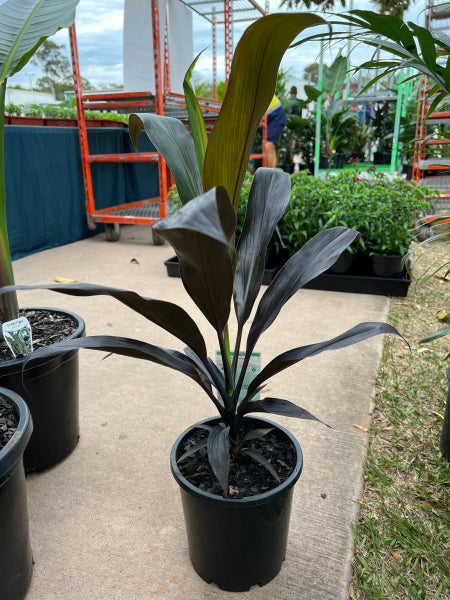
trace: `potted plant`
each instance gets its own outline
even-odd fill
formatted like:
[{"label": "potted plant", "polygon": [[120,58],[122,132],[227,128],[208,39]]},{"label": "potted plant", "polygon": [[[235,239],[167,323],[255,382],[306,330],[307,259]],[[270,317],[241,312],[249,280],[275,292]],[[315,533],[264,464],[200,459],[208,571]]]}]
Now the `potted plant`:
[{"label": "potted plant", "polygon": [[[24,355],[31,348],[25,342],[11,348],[6,342],[5,327],[16,328],[16,336],[30,336],[28,318],[36,339],[41,337],[43,344],[67,337],[77,337],[84,334],[84,323],[80,317],[69,312],[56,309],[31,309],[19,312],[16,293],[12,291],[0,298],[0,321],[3,333],[0,337],[0,385],[15,391],[25,398],[32,412],[35,430],[25,455],[25,467],[27,471],[43,469],[56,463],[73,450],[79,438],[78,407],[78,353],[74,351],[37,362],[23,373]],[[69,26],[73,21],[78,0],[27,0],[19,3],[15,0],[8,0],[0,5],[0,30],[2,37],[0,52],[0,285],[14,285],[14,279],[7,231],[5,181],[4,142],[4,109],[5,93],[8,77],[19,71],[28,61],[43,41],[60,28]]]},{"label": "potted plant", "polygon": [[[271,326],[287,300],[309,281],[331,266],[340,254],[359,234],[341,226],[320,232],[288,260],[262,295],[250,326],[246,326],[259,293],[264,269],[266,247],[290,197],[290,175],[273,169],[259,169],[254,176],[239,244],[235,245],[236,211],[254,136],[275,89],[277,71],[282,55],[296,35],[307,27],[325,23],[317,14],[281,14],[265,16],[246,29],[236,48],[226,95],[214,128],[208,140],[201,114],[187,74],[184,84],[193,137],[178,119],[151,114],[130,115],[129,128],[135,147],[141,130],[146,132],[171,169],[183,207],[154,225],[158,234],[172,245],[179,259],[182,283],[202,316],[216,331],[220,360],[217,365],[208,355],[206,345],[198,324],[180,305],[145,297],[130,291],[86,284],[32,286],[76,296],[110,295],[175,336],[186,346],[184,352],[163,348],[140,340],[100,335],[65,341],[36,351],[27,361],[67,349],[90,348],[152,361],[184,373],[198,384],[214,404],[218,415],[186,430],[176,442],[171,454],[171,469],[181,489],[191,560],[199,576],[228,590],[248,590],[254,583],[265,584],[277,575],[285,555],[292,490],[302,470],[301,447],[288,431],[274,423],[250,416],[256,411],[313,420],[318,419],[286,398],[257,398],[266,381],[291,365],[323,351],[342,348],[381,333],[399,333],[387,323],[361,323],[332,339],[291,349],[273,358],[252,381],[245,385],[247,367],[260,336]],[[232,302],[236,313],[236,341],[232,346],[229,322]]]},{"label": "potted plant", "polygon": [[27,592],[31,578],[32,568],[32,559],[28,520],[26,486],[23,462],[23,454],[32,433],[32,423],[29,410],[22,398],[10,390],[0,387],[0,519],[1,523],[0,550],[0,600],[21,600]]}]

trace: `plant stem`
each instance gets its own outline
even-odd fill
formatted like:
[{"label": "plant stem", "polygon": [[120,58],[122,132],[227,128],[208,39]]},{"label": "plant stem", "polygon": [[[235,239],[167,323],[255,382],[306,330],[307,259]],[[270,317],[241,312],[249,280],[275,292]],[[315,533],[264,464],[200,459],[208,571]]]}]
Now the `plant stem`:
[{"label": "plant stem", "polygon": [[[14,278],[7,230],[6,211],[5,165],[4,140],[4,115],[5,97],[7,78],[0,85],[0,286],[10,285],[14,285]],[[12,320],[18,317],[18,308],[17,295],[14,291],[0,296],[0,324],[6,321]]]}]

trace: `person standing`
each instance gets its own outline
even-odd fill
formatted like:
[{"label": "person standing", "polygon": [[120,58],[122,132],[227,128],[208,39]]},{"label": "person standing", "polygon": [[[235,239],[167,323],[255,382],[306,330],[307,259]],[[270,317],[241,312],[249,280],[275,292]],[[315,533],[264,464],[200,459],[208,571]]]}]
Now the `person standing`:
[{"label": "person standing", "polygon": [[279,99],[275,94],[267,110],[267,133],[266,156],[266,166],[269,168],[276,168],[277,162],[276,146],[278,142],[281,132],[286,124],[286,117],[284,109]]}]

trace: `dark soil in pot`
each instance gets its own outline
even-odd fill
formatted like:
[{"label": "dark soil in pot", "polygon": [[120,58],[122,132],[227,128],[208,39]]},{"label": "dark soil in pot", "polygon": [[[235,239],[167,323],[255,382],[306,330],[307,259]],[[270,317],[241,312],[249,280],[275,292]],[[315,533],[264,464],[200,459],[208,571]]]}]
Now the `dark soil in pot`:
[{"label": "dark soil in pot", "polygon": [[16,412],[11,405],[7,403],[5,399],[0,396],[0,451],[8,443],[17,429],[17,425],[19,421],[18,416]]},{"label": "dark soil in pot", "polygon": [[[264,428],[274,427],[273,436],[266,441],[270,457],[280,468],[280,477],[288,477],[280,484],[274,483],[273,477],[260,473],[253,482],[246,482],[246,475],[250,474],[251,467],[245,464],[240,474],[242,465],[238,463],[233,467],[237,472],[229,479],[231,488],[227,497],[205,491],[195,485],[181,473],[176,457],[182,455],[184,447],[193,441],[192,434],[197,435],[199,423],[191,428],[179,437],[172,450],[171,457],[172,472],[180,488],[190,556],[193,567],[200,577],[209,583],[214,582],[225,591],[247,591],[255,584],[265,585],[277,575],[285,558],[293,491],[302,469],[302,452],[297,440],[285,429],[271,421],[254,417],[245,417],[245,421],[253,422],[251,427]],[[198,472],[205,472],[205,480],[196,483],[214,487],[215,483],[209,478],[207,466],[200,460],[197,465]],[[201,424],[216,425],[219,418],[205,420]],[[248,489],[250,495],[244,496],[244,488]],[[295,464],[290,461],[291,453],[295,458]],[[261,489],[261,494],[251,489]]]},{"label": "dark soil in pot", "polygon": [[[34,424],[34,431],[24,456],[25,472],[39,471],[54,465],[70,454],[77,444],[79,437],[79,387],[78,350],[74,350],[31,362],[23,370],[24,358],[11,359],[11,354],[2,340],[0,347],[0,385],[16,392],[23,397],[30,409]],[[32,328],[34,348],[50,345],[64,339],[82,337],[85,332],[85,325],[82,319],[69,311],[50,308],[34,308],[21,310],[19,315],[28,317]]]},{"label": "dark soil in pot", "polygon": [[[265,458],[275,471],[279,479],[278,482],[274,477],[264,466],[256,462],[246,455],[239,453],[234,461],[231,457],[229,480],[229,497],[237,499],[262,494],[276,487],[290,476],[294,469],[296,462],[296,453],[293,444],[278,429],[274,429],[261,438],[248,441],[245,445],[249,450],[259,453]],[[206,448],[203,448],[193,455],[178,463],[181,472],[186,479],[201,490],[224,497],[224,492],[214,474],[208,461]],[[208,433],[206,429],[193,429],[183,440],[179,447],[177,459],[191,447],[207,439]],[[243,435],[258,428],[258,423],[246,420]]]}]

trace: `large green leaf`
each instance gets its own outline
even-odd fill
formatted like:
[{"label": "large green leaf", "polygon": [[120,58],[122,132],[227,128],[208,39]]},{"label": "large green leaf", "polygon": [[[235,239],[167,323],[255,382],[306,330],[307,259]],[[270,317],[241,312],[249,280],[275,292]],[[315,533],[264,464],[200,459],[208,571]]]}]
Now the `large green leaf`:
[{"label": "large green leaf", "polygon": [[[288,351],[279,355],[270,362],[252,381],[249,386],[247,398],[250,398],[257,389],[259,385],[265,382],[271,377],[294,364],[306,358],[314,356],[326,350],[332,350],[341,349],[380,334],[389,333],[400,335],[396,329],[391,325],[383,322],[364,322],[359,324],[347,331],[329,340],[296,348]],[[245,398],[242,404],[245,404],[246,400]]]},{"label": "large green leaf", "polygon": [[223,331],[229,316],[233,284],[233,272],[230,242],[236,226],[236,214],[230,203],[228,195],[224,188],[218,187],[196,198],[168,217],[156,223],[154,229],[173,246],[180,262],[180,273],[184,286],[195,303],[219,334]]},{"label": "large green leaf", "polygon": [[421,343],[428,343],[437,339],[441,338],[445,336],[450,335],[450,326],[449,326],[442,328],[423,338],[418,342]]},{"label": "large green leaf", "polygon": [[14,286],[5,286],[0,289],[0,294],[21,290],[46,289],[73,296],[86,296],[108,295],[118,300],[150,321],[158,325],[185,343],[200,357],[205,361],[207,352],[205,342],[194,320],[179,306],[170,302],[149,298],[145,298],[134,292],[127,290],[84,283],[66,284],[49,284],[29,286],[22,285]]},{"label": "large green leaf", "polygon": [[337,57],[329,68],[328,68],[323,77],[323,83],[322,88],[324,95],[333,97],[342,87],[345,83],[346,75],[349,66],[347,57],[341,56]]},{"label": "large green leaf", "polygon": [[202,174],[204,158],[207,142],[207,136],[205,124],[195,92],[191,84],[192,72],[199,58],[203,51],[197,55],[185,75],[183,83],[183,87],[192,135],[196,153],[200,174]]},{"label": "large green leaf", "polygon": [[234,304],[239,327],[243,325],[249,316],[261,285],[264,272],[266,250],[276,225],[284,213],[290,197],[291,184],[289,175],[278,170],[261,168],[256,171],[249,196],[244,224],[237,249],[237,261],[234,285]]},{"label": "large green leaf", "polygon": [[129,132],[133,145],[137,151],[140,133],[143,129],[157,150],[164,158],[174,178],[182,205],[203,193],[202,183],[193,140],[183,123],[177,119],[150,113],[131,114],[129,118]]},{"label": "large green leaf", "polygon": [[326,23],[321,17],[307,13],[277,13],[260,18],[245,31],[238,44],[233,59],[230,78],[221,111],[209,139],[206,151],[203,172],[203,189],[208,190],[218,185],[222,185],[227,189],[234,207],[238,207],[241,185],[244,178],[252,145],[260,122],[274,95],[278,71],[282,56],[294,38],[306,28]]},{"label": "large green leaf", "polygon": [[346,247],[348,247],[357,236],[359,232],[343,227],[335,227],[319,233],[310,240],[288,260],[271,283],[261,299],[248,336],[247,343],[246,356],[252,352],[259,337],[274,321],[282,308],[292,295],[307,283],[331,267]]},{"label": "large green leaf", "polygon": [[26,64],[42,42],[49,36],[54,34],[57,30],[63,27],[69,27],[75,19],[75,8],[80,0],[7,0],[0,4],[0,83],[10,76],[17,72]]}]

